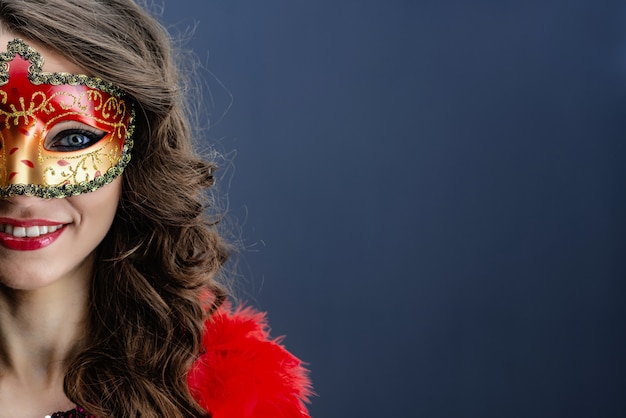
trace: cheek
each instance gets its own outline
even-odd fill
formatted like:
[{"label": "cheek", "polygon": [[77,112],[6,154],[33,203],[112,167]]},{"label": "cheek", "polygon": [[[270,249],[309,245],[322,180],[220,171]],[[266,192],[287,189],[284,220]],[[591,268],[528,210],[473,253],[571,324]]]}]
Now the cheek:
[{"label": "cheek", "polygon": [[86,232],[102,239],[109,230],[115,216],[119,202],[121,191],[121,177],[119,177],[111,183],[102,187],[96,191],[77,196],[66,198],[73,199],[72,203],[80,215],[79,223],[79,227],[86,228]]}]

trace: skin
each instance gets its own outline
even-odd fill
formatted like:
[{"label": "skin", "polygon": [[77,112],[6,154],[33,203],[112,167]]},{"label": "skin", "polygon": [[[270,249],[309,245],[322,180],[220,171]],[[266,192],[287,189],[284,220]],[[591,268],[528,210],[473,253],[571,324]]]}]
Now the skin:
[{"label": "skin", "polygon": [[[122,181],[118,179],[94,192],[62,199],[45,199],[23,196],[0,200],[0,217],[20,220],[33,219],[46,219],[66,225],[62,234],[49,246],[33,251],[15,251],[0,245],[0,417],[43,417],[57,411],[69,410],[76,406],[63,394],[63,381],[66,361],[73,346],[85,332],[84,324],[91,276],[93,271],[95,250],[111,226],[119,201]],[[34,42],[28,41],[45,58],[44,71],[55,72],[86,73],[78,67]],[[18,36],[3,29],[0,33],[0,49],[4,49],[8,41]]]}]

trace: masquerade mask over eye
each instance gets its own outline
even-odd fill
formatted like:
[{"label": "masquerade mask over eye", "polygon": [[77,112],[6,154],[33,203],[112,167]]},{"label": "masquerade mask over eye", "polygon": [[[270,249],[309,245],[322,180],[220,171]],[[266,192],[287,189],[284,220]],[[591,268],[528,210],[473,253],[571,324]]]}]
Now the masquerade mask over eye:
[{"label": "masquerade mask over eye", "polygon": [[126,95],[121,89],[96,77],[64,73],[43,73],[43,57],[19,38],[8,42],[7,51],[0,54],[0,198],[18,195],[26,195],[46,198],[71,196],[94,191],[112,181],[120,175],[130,160],[134,113],[132,104],[125,100]]}]

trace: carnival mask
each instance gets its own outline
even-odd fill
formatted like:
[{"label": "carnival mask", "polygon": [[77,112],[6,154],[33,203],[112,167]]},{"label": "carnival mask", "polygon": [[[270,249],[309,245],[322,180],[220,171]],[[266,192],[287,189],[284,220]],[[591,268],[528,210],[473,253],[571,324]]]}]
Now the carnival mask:
[{"label": "carnival mask", "polygon": [[112,181],[120,175],[130,160],[134,114],[133,107],[121,89],[96,77],[65,73],[47,73],[42,71],[44,60],[40,54],[19,38],[8,42],[7,51],[0,54],[0,198],[18,195],[26,195],[46,198],[71,196],[94,191]]}]

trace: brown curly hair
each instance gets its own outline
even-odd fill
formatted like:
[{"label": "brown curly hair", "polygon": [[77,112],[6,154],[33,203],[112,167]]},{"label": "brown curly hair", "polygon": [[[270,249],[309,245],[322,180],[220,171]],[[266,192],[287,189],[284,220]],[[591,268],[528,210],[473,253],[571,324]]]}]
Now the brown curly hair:
[{"label": "brown curly hair", "polygon": [[136,106],[135,146],[131,162],[123,175],[122,197],[113,226],[99,248],[89,303],[88,331],[82,341],[78,341],[65,378],[64,388],[68,398],[92,414],[103,417],[198,417],[209,415],[192,399],[187,386],[187,371],[201,349],[201,338],[205,321],[226,297],[215,277],[230,252],[217,233],[215,220],[208,219],[205,210],[209,202],[206,191],[213,183],[213,164],[198,157],[193,150],[193,138],[180,76],[167,31],[143,8],[131,0],[0,0],[0,25],[61,55],[82,68],[90,75],[99,77],[124,89]]}]

